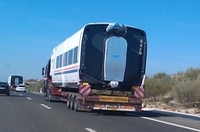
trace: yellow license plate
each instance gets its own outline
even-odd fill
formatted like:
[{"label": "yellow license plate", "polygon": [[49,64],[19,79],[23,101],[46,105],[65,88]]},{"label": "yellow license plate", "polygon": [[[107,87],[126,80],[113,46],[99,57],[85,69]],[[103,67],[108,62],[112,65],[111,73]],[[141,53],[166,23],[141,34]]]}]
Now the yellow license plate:
[{"label": "yellow license plate", "polygon": [[99,100],[105,102],[117,102],[124,103],[128,103],[128,97],[123,97],[109,96],[100,96]]}]

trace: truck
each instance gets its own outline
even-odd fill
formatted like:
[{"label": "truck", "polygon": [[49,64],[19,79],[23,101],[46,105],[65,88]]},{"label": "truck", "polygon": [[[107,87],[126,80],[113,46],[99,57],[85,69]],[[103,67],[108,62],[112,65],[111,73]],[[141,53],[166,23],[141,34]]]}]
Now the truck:
[{"label": "truck", "polygon": [[44,78],[44,86],[43,88],[45,99],[49,101],[60,100],[66,102],[67,108],[75,111],[84,110],[117,111],[141,111],[142,107],[142,99],[144,96],[145,89],[144,85],[146,65],[147,49],[147,40],[145,31],[135,27],[119,23],[103,22],[101,23],[89,23],[84,26],[77,32],[52,49],[51,57],[48,61],[46,66],[42,68],[42,74]]},{"label": "truck", "polygon": [[17,75],[12,75],[8,77],[7,82],[10,89],[11,90],[15,91],[17,86],[21,84],[23,84],[23,76]]}]

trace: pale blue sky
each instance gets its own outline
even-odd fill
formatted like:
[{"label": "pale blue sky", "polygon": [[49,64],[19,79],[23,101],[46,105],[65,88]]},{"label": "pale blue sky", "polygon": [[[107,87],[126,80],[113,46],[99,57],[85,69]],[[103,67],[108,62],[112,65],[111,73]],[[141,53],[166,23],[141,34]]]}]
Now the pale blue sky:
[{"label": "pale blue sky", "polygon": [[200,67],[200,1],[198,0],[126,0],[45,0],[0,0],[0,80],[7,80],[8,76],[15,74],[24,76],[25,79],[42,79],[41,69],[47,62],[50,57],[52,49],[81,28],[87,23],[92,22],[117,22],[134,26],[144,30],[147,34],[148,44],[148,52],[146,73],[148,77],[160,72],[164,72],[168,74],[174,74],[180,71],[184,72],[189,68],[195,68]]}]

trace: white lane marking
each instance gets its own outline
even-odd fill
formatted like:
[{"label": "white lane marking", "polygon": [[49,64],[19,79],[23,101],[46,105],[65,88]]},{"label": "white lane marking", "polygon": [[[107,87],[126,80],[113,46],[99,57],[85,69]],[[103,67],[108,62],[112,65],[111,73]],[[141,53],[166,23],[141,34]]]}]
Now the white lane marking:
[{"label": "white lane marking", "polygon": [[[173,123],[168,122],[155,119],[141,116],[141,118],[153,121],[165,124],[178,127],[190,130],[198,132],[200,132],[200,130],[198,129],[193,128],[181,125]],[[129,115],[135,115],[133,114],[129,113],[131,114]]]},{"label": "white lane marking", "polygon": [[28,100],[32,100],[32,98],[28,97],[27,98]]},{"label": "white lane marking", "polygon": [[146,117],[140,117],[142,118],[150,120],[157,122],[163,123],[164,124],[168,124],[169,125],[178,127],[190,130],[200,132],[200,130],[198,129],[193,128],[181,125],[168,122],[154,119]]},{"label": "white lane marking", "polygon": [[141,110],[148,111],[152,110],[150,111],[155,110],[157,113],[157,111],[160,112],[166,112],[172,114],[177,114],[190,116],[195,117],[200,117],[200,116],[196,115],[194,115],[186,113],[177,112],[164,110],[160,109],[152,108],[144,108]]},{"label": "white lane marking", "polygon": [[22,96],[22,94],[18,94],[21,96]]},{"label": "white lane marking", "polygon": [[51,109],[51,107],[49,107],[43,104],[40,105],[48,109]]},{"label": "white lane marking", "polygon": [[87,131],[92,132],[98,132],[90,128],[85,128]]}]

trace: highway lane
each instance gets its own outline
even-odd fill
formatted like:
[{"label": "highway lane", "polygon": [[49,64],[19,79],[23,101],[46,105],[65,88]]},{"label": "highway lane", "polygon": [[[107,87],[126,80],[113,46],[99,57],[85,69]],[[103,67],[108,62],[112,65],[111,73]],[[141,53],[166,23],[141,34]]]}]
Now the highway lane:
[{"label": "highway lane", "polygon": [[[0,127],[0,132],[58,132],[56,131],[63,132],[114,132],[153,132],[158,131],[167,132],[171,131],[182,132],[194,132],[200,130],[200,123],[199,118],[188,118],[187,116],[183,116],[175,115],[163,112],[153,111],[147,111],[140,113],[106,113],[103,115],[96,112],[76,112],[68,110],[65,103],[57,102],[48,102],[44,100],[43,96],[29,93],[18,93],[12,92],[10,96],[0,95],[0,120],[1,118]],[[157,122],[162,121],[164,122]]]}]

